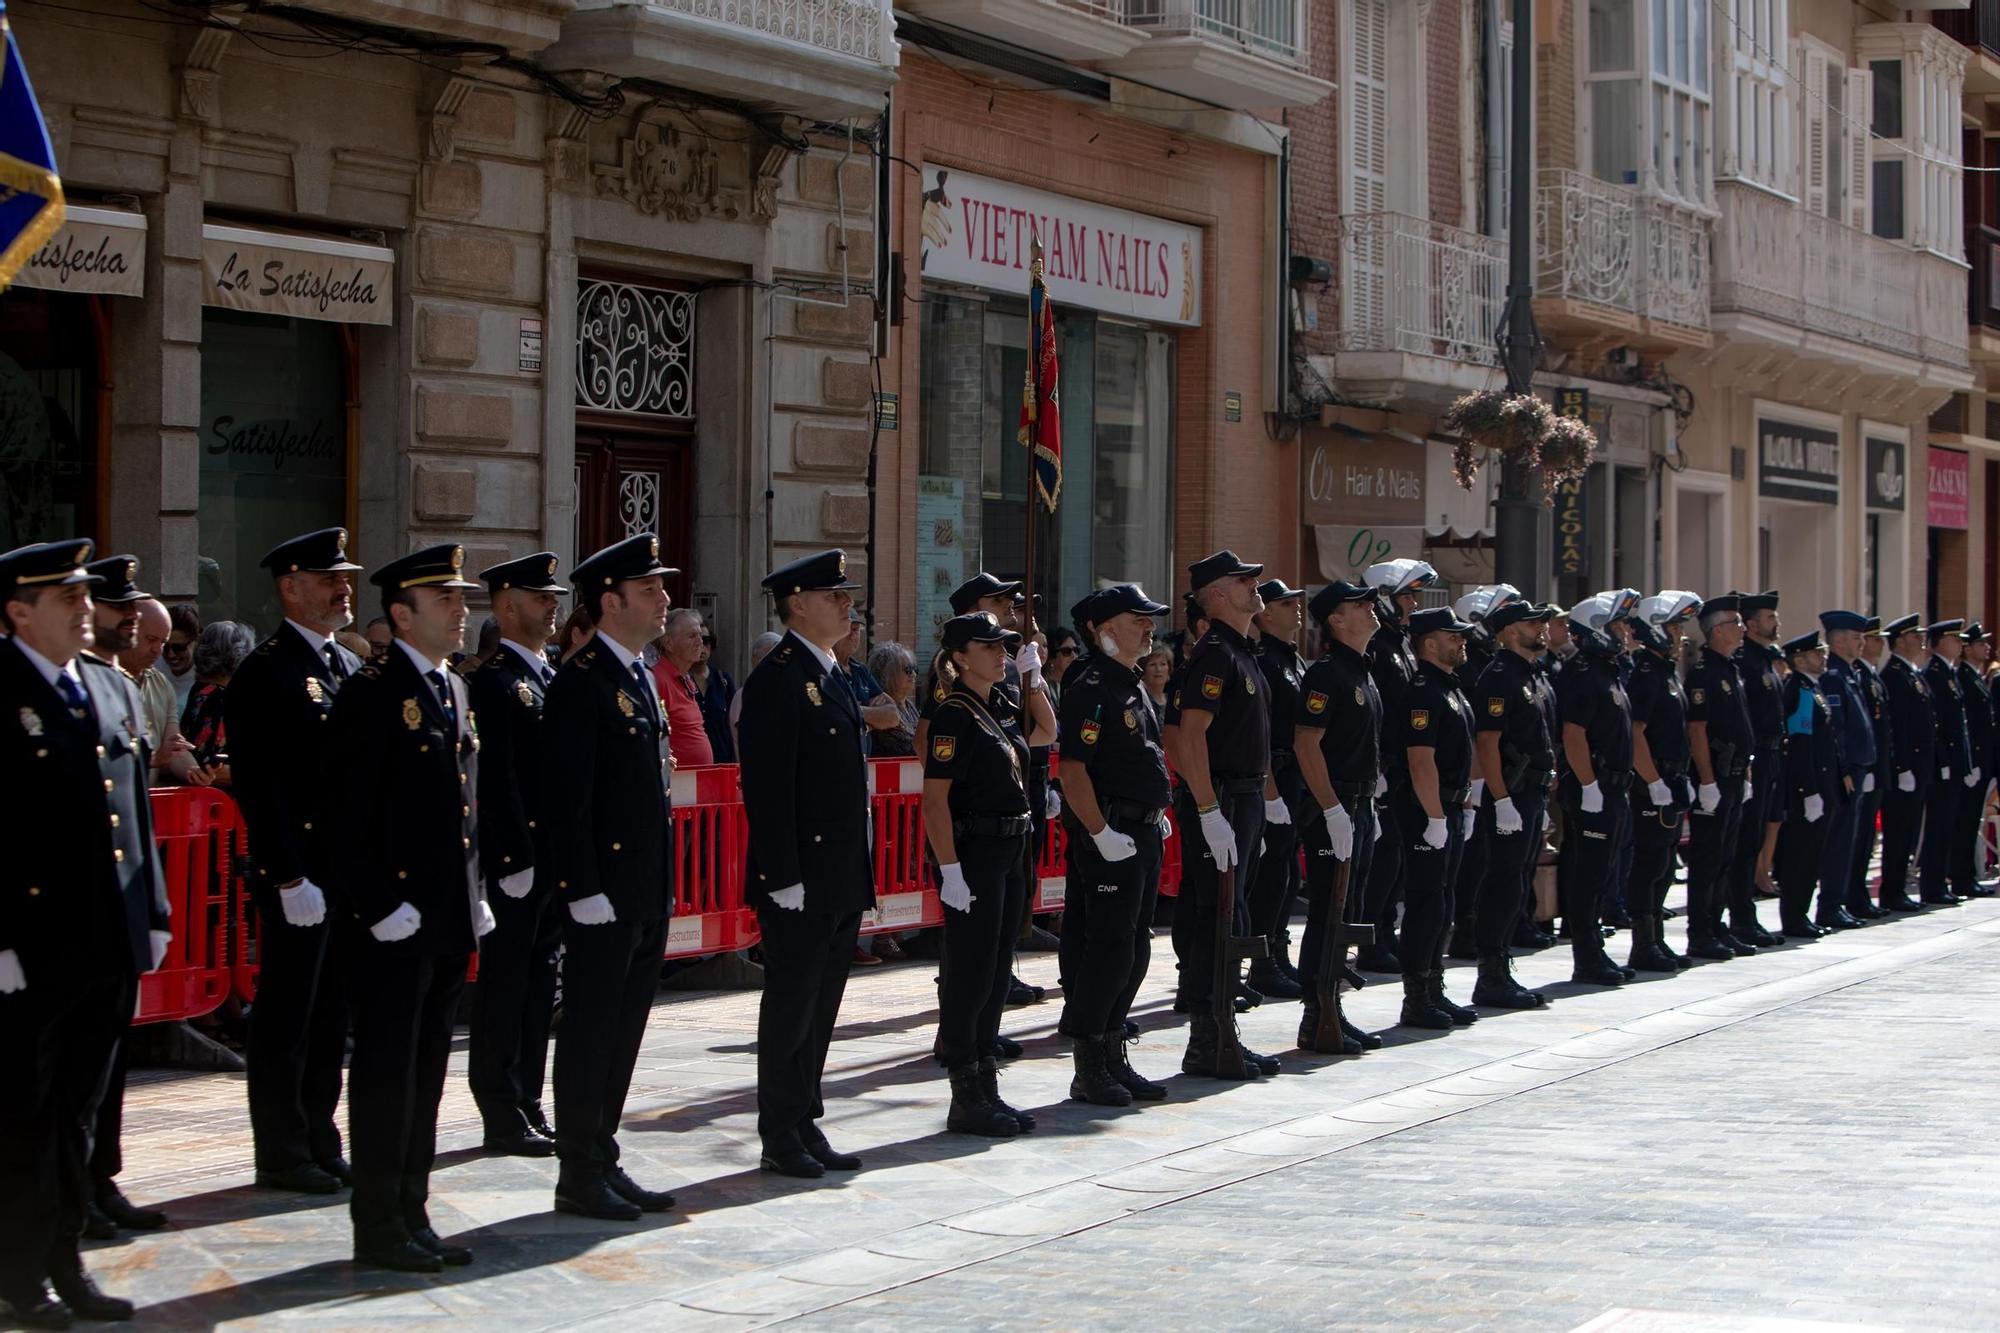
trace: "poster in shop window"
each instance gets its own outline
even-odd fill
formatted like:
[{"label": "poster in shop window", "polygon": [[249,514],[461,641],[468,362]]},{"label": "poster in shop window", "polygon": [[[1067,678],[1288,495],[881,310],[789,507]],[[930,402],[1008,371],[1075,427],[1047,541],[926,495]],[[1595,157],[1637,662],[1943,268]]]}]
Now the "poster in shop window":
[{"label": "poster in shop window", "polygon": [[963,482],[954,478],[924,475],[918,478],[917,521],[918,625],[912,649],[921,667],[936,644],[940,628],[951,616],[949,593],[963,581],[965,547]]}]

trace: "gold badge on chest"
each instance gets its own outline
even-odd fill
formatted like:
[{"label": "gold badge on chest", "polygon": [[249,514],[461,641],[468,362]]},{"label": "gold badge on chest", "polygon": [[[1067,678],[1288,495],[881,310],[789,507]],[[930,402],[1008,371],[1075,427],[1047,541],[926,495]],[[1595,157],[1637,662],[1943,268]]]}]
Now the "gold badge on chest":
[{"label": "gold badge on chest", "polygon": [[41,737],[44,733],[44,725],[39,715],[32,708],[22,707],[19,713],[20,725],[28,737]]},{"label": "gold badge on chest", "polygon": [[407,729],[414,731],[418,730],[422,725],[422,714],[420,706],[416,698],[410,697],[405,699],[402,706],[402,719]]},{"label": "gold badge on chest", "polygon": [[326,694],[323,684],[318,678],[308,676],[305,681],[304,686],[308,698],[316,705],[325,703]]},{"label": "gold badge on chest", "polygon": [[532,706],[534,702],[533,692],[525,680],[517,680],[515,687],[517,697],[523,705]]},{"label": "gold badge on chest", "polygon": [[617,705],[622,715],[628,719],[636,717],[636,708],[629,696],[621,691],[617,696]]},{"label": "gold badge on chest", "polygon": [[817,707],[822,705],[822,697],[817,682],[807,681],[804,685],[805,693],[812,705]]},{"label": "gold badge on chest", "polygon": [[1244,676],[1244,686],[1247,694],[1255,696],[1256,692],[1256,686],[1252,677]]},{"label": "gold badge on chest", "polygon": [[1137,731],[1138,727],[1138,720],[1135,710],[1128,708],[1123,713],[1124,721],[1129,730]]}]

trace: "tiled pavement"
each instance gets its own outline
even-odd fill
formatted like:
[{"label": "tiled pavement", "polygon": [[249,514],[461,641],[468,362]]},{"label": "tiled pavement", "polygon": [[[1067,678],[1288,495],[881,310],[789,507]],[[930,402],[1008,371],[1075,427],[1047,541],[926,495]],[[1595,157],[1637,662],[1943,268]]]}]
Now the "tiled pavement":
[{"label": "tiled pavement", "polygon": [[[126,1115],[127,1193],[168,1208],[174,1228],[97,1249],[90,1262],[107,1288],[140,1299],[145,1323],[197,1327],[283,1318],[348,1329],[456,1315],[474,1327],[744,1327],[801,1317],[828,1326],[1403,1328],[1739,1328],[1745,1317],[1961,1330],[2000,1327],[2000,1286],[1993,1279],[2000,1173],[1989,1125],[1999,1064],[2000,907],[1987,900],[1609,992],[1568,993],[1566,950],[1522,959],[1521,976],[1563,997],[1541,1013],[1497,1015],[1451,1036],[1389,1032],[1389,1046],[1357,1060],[1293,1057],[1280,1079],[1230,1088],[1174,1075],[1167,1103],[1119,1112],[1066,1104],[1067,1054],[1051,1034],[1057,1002],[1009,1013],[1008,1031],[1029,1045],[1004,1087],[1043,1119],[1036,1134],[1000,1145],[943,1134],[943,1082],[928,1060],[933,998],[929,965],[878,968],[855,976],[828,1076],[830,1137],[868,1161],[860,1175],[801,1185],[755,1172],[752,993],[661,997],[621,1136],[633,1175],[681,1196],[679,1210],[626,1227],[550,1213],[554,1163],[484,1159],[461,1073],[448,1088],[433,1211],[440,1230],[475,1247],[478,1263],[435,1279],[361,1273],[350,1266],[344,1209],[251,1189],[240,1078],[136,1075]],[[1177,1069],[1180,1041],[1167,1002],[1173,959],[1161,937],[1133,1060],[1159,1077]],[[1248,1016],[1245,1037],[1259,1049],[1289,1051],[1298,1007],[1272,1004]],[[1386,1029],[1399,998],[1386,983],[1349,998],[1360,1023]],[[1023,975],[1053,986],[1053,956],[1025,955]]]}]

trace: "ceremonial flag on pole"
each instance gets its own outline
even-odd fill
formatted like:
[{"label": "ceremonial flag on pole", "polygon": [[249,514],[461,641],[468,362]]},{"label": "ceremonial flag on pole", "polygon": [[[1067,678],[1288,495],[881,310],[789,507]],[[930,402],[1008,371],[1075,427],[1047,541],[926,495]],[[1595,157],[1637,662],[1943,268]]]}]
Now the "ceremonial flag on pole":
[{"label": "ceremonial flag on pole", "polygon": [[64,213],[62,190],[44,121],[6,19],[4,0],[0,0],[0,34],[5,40],[4,63],[0,63],[0,289],[4,289],[47,240],[63,225]]},{"label": "ceremonial flag on pole", "polygon": [[1056,510],[1062,477],[1057,338],[1053,309],[1045,285],[1041,242],[1035,238],[1032,249],[1028,360],[1017,439],[1031,451],[1036,491],[1050,513]]}]

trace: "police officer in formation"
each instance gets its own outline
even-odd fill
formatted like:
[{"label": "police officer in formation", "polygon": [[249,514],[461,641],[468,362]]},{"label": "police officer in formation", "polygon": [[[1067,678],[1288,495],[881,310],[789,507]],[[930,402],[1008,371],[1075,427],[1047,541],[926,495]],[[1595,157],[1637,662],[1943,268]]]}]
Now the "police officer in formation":
[{"label": "police officer in formation", "polygon": [[1691,837],[1688,861],[1688,955],[1699,960],[1724,961],[1755,952],[1755,946],[1733,937],[1723,921],[1738,834],[1745,826],[1749,770],[1757,741],[1735,655],[1745,636],[1739,595],[1733,593],[1704,600],[1696,618],[1705,643],[1685,678],[1690,753],[1697,782],[1696,801],[1690,812]]},{"label": "police officer in formation", "polygon": [[[1368,654],[1387,717],[1399,720],[1404,714],[1404,695],[1417,683],[1418,667],[1407,626],[1425,591],[1439,582],[1435,569],[1425,562],[1405,558],[1375,564],[1364,571],[1363,580],[1375,592],[1380,626]],[[1382,842],[1369,873],[1363,919],[1376,924],[1375,942],[1357,951],[1357,966],[1364,971],[1400,974],[1405,971],[1395,949],[1393,923],[1401,901],[1406,833],[1398,822],[1407,803],[1408,773],[1403,745],[1392,743],[1383,746],[1384,770],[1377,795]]]},{"label": "police officer in formation", "polygon": [[1472,775],[1473,746],[1470,707],[1458,687],[1456,673],[1464,658],[1464,636],[1472,629],[1447,606],[1416,611],[1408,617],[1409,640],[1420,666],[1395,715],[1397,743],[1403,750],[1408,783],[1391,791],[1403,844],[1404,923],[1400,945],[1404,994],[1401,1021],[1406,1025],[1445,1031],[1477,1020],[1476,1011],[1451,1001],[1444,992],[1444,961],[1463,844],[1478,813]]},{"label": "police officer in formation", "polygon": [[1602,909],[1613,886],[1617,848],[1632,823],[1628,791],[1633,765],[1633,721],[1628,697],[1620,680],[1621,651],[1608,633],[1572,618],[1571,630],[1580,651],[1557,685],[1566,771],[1561,790],[1564,816],[1562,912],[1569,934],[1573,960],[1573,982],[1615,986],[1633,978],[1606,955],[1600,927]]},{"label": "police officer in formation", "polygon": [[[1869,891],[1867,875],[1878,845],[1878,821],[1887,795],[1896,785],[1894,753],[1896,745],[1882,670],[1888,658],[1887,636],[1879,616],[1864,619],[1855,657],[1841,659],[1858,683],[1874,758],[1863,781],[1855,815],[1845,903],[1848,914],[1865,923],[1889,914],[1890,908],[1877,904]],[[1846,640],[1836,631],[1829,629],[1829,645],[1836,657],[1841,657]]]},{"label": "police officer in formation", "polygon": [[[1462,695],[1473,702],[1480,677],[1495,655],[1494,633],[1487,623],[1490,614],[1520,599],[1519,591],[1510,585],[1502,584],[1477,588],[1452,604],[1458,619],[1474,626],[1465,637],[1465,656],[1456,673]],[[1455,900],[1454,920],[1448,951],[1450,957],[1465,960],[1477,959],[1476,908],[1483,879],[1468,883]],[[1488,860],[1489,821],[1476,819],[1462,849],[1461,860],[1465,865],[1484,866]],[[1472,773],[1478,799],[1474,803],[1484,808],[1486,776],[1476,755]]]},{"label": "police officer in formation", "polygon": [[1962,654],[1962,620],[1948,618],[1929,625],[1925,632],[1930,655],[1923,672],[1929,695],[1936,733],[1932,780],[1926,798],[1925,827],[1928,833],[1920,848],[1920,901],[1948,906],[1962,900],[1950,888],[1950,868],[1953,856],[1950,837],[1938,834],[1958,827],[1962,811],[1981,775],[1971,745],[1965,696],[1957,668]]},{"label": "police officer in formation", "polygon": [[136,1002],[139,976],[159,966],[172,942],[173,923],[152,831],[147,785],[151,759],[138,692],[121,672],[93,654],[92,542],[74,539],[17,549],[0,557],[0,601],[7,637],[0,641],[0,757],[13,780],[10,816],[18,833],[0,867],[0,1064],[10,1079],[0,1102],[0,1298],[11,1321],[24,1327],[67,1328],[73,1318],[110,1321],[131,1318],[133,1303],[102,1292],[83,1265],[79,1247],[91,1194],[89,1164],[99,1104]]},{"label": "police officer in formation", "polygon": [[1925,634],[1920,615],[1911,614],[1889,622],[1883,629],[1891,653],[1881,671],[1890,719],[1892,781],[1882,806],[1883,875],[1878,904],[1888,911],[1916,911],[1920,904],[1908,894],[1913,857],[1926,824],[1929,792],[1936,779],[1936,758],[1939,746],[1930,685],[1924,670]]},{"label": "police officer in formation", "polygon": [[1963,648],[1956,669],[1967,722],[1966,732],[1971,764],[1970,777],[1956,823],[1948,872],[1949,890],[1960,899],[1992,895],[1994,891],[1978,884],[1976,852],[1989,789],[1993,779],[1996,732],[1992,698],[1983,673],[1992,656],[1992,642],[1981,624],[1973,620],[1960,632]]},{"label": "police officer in formation", "polygon": [[1855,927],[1876,915],[1863,888],[1864,911],[1854,912],[1853,857],[1862,819],[1872,817],[1878,792],[1876,740],[1877,720],[1869,697],[1870,683],[1859,654],[1868,619],[1845,609],[1821,612],[1820,622],[1825,641],[1825,664],[1817,683],[1827,707],[1839,754],[1839,792],[1843,798],[1831,809],[1819,874],[1819,899],[1813,922],[1824,931]]},{"label": "police officer in formation", "polygon": [[1267,956],[1251,963],[1249,986],[1263,996],[1278,999],[1300,999],[1304,993],[1299,976],[1289,957],[1290,923],[1301,884],[1299,822],[1308,812],[1306,787],[1293,746],[1304,667],[1297,645],[1306,593],[1270,578],[1257,586],[1263,607],[1252,620],[1257,632],[1255,655],[1263,674],[1270,715],[1272,797],[1267,800],[1263,849],[1247,899],[1253,933],[1267,940]]},{"label": "police officer in formation", "polygon": [[1779,666],[1785,659],[1780,643],[1779,593],[1769,591],[1739,596],[1739,608],[1746,632],[1736,655],[1740,679],[1755,738],[1745,810],[1741,816],[1729,883],[1729,933],[1739,944],[1757,948],[1782,943],[1781,938],[1763,927],[1755,911],[1759,871],[1766,864],[1765,851],[1785,819],[1788,797],[1784,774],[1786,725]]},{"label": "police officer in formation", "polygon": [[1544,699],[1550,690],[1536,664],[1547,648],[1547,627],[1555,612],[1516,597],[1485,616],[1484,629],[1492,644],[1492,656],[1469,693],[1476,733],[1477,771],[1484,789],[1476,831],[1484,833],[1485,858],[1465,862],[1471,876],[1458,915],[1472,920],[1479,977],[1472,996],[1474,1004],[1517,1009],[1543,1007],[1547,998],[1518,984],[1511,975],[1511,946],[1523,902],[1523,875],[1532,872],[1551,779],[1556,769],[1556,737]]},{"label": "police officer in formation", "polygon": [[1072,891],[1065,901],[1063,929],[1065,1009],[1062,1026],[1074,1043],[1076,1074],[1070,1095],[1097,1104],[1118,1106],[1164,1098],[1167,1089],[1134,1071],[1126,1054],[1125,1020],[1150,965],[1151,935],[1171,793],[1159,718],[1139,679],[1138,663],[1151,649],[1154,627],[1171,609],[1148,598],[1138,584],[1123,583],[1089,595],[1073,609],[1073,621],[1092,649],[1062,684],[1059,724],[1064,743],[1060,771]]}]

